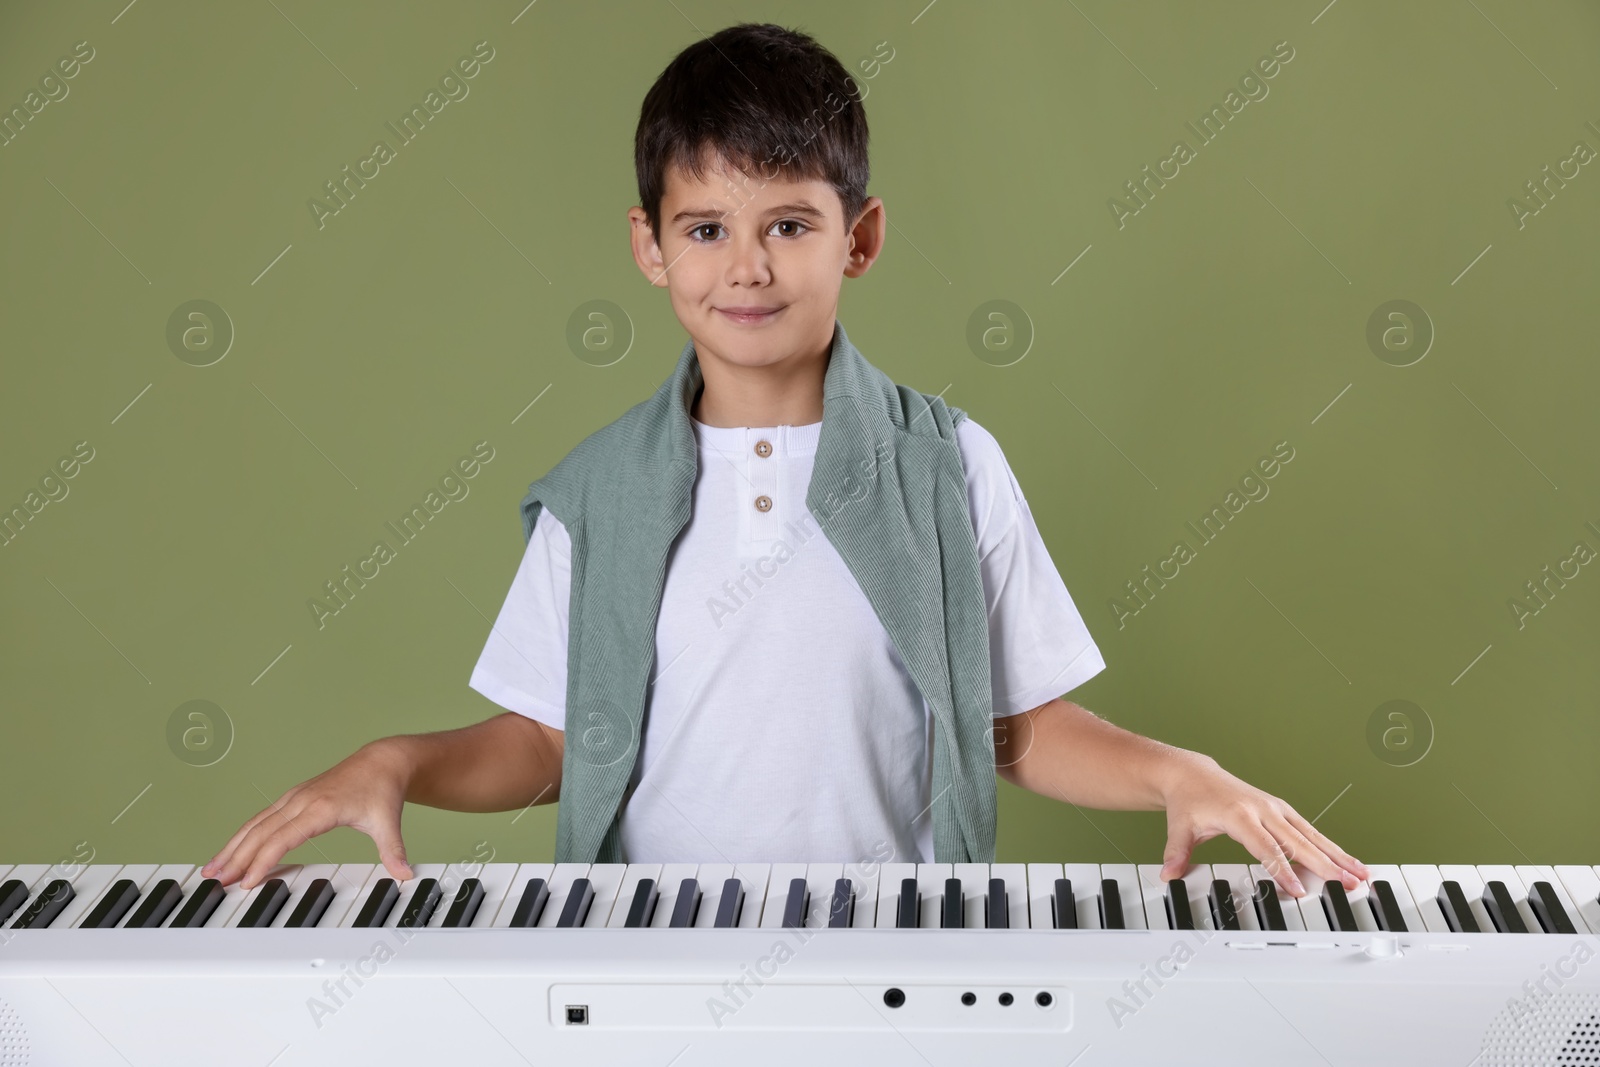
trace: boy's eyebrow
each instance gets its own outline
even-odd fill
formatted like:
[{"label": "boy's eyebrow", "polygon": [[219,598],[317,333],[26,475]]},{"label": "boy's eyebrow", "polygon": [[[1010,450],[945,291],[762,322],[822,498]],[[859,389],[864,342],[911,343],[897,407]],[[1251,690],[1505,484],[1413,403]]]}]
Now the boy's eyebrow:
[{"label": "boy's eyebrow", "polygon": [[[766,215],[786,214],[804,214],[820,220],[827,218],[825,214],[808,203],[803,201],[774,206],[765,211]],[[692,218],[722,218],[737,212],[706,206],[701,206],[683,210],[674,215],[671,221],[674,224]]]}]

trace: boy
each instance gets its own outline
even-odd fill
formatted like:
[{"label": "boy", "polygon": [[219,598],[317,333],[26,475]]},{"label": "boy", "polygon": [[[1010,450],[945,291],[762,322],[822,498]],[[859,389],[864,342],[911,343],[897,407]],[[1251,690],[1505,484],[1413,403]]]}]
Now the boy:
[{"label": "boy", "polygon": [[642,205],[629,210],[634,260],[691,335],[672,376],[652,397],[589,437],[531,489],[521,508],[528,549],[469,684],[509,711],[463,730],[380,739],[282,797],[243,826],[205,868],[205,875],[255,886],[289,849],[340,824],[369,833],[392,877],[411,878],[399,829],[404,801],[463,811],[501,811],[559,799],[557,861],[993,861],[995,774],[1039,794],[1098,808],[1167,810],[1169,830],[1162,877],[1182,876],[1194,845],[1224,832],[1242,843],[1293,896],[1305,893],[1288,860],[1353,889],[1368,872],[1284,802],[1225,772],[1213,759],[1125,732],[1060,697],[1105,666],[1053,564],[997,441],[956,407],[890,381],[860,355],[835,317],[842,278],[863,276],[882,250],[887,217],[880,198],[866,196],[868,124],[854,85],[836,59],[808,36],[771,25],[741,24],[683,50],[664,71],[644,100],[634,148]]}]

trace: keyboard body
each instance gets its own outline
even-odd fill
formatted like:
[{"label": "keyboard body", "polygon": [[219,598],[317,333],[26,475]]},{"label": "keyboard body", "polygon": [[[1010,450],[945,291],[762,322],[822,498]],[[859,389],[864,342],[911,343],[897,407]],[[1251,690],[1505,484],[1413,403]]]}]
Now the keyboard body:
[{"label": "keyboard body", "polygon": [[[0,886],[26,884],[31,895],[0,927],[0,1064],[360,1064],[365,1063],[814,1064],[833,1056],[885,1065],[1135,1063],[1482,1064],[1555,1062],[1600,1010],[1600,873],[1594,866],[1373,866],[1374,878],[1336,904],[1313,876],[1304,899],[1274,893],[1282,921],[1260,899],[1262,870],[1244,865],[1194,866],[1175,895],[1152,864],[810,864],[524,865],[420,865],[386,912],[374,906],[386,874],[372,865],[280,867],[276,910],[258,904],[270,885],[226,892],[203,926],[160,925],[130,929],[128,922],[165,879],[179,883],[187,904],[204,882],[185,865],[0,868]],[[45,928],[17,925],[67,875],[76,891]],[[287,925],[319,878],[335,888],[316,926]],[[687,877],[701,894],[689,925],[672,926]],[[469,922],[445,925],[471,881],[482,894]],[[1452,928],[1450,883],[1479,932]],[[408,908],[430,878],[438,904],[425,915]],[[119,921],[105,923],[115,894],[133,897]],[[1115,894],[1123,928],[1104,929],[1109,895]],[[1236,887],[1231,912],[1218,909],[1217,882]],[[848,915],[836,907],[841,877],[854,893]],[[1554,928],[1551,899],[1570,927]],[[522,906],[540,888],[537,914]]]}]

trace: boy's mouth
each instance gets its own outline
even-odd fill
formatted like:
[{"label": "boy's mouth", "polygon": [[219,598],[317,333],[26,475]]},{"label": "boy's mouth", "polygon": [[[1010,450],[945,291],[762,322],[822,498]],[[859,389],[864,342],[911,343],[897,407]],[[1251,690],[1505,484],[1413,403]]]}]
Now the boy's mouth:
[{"label": "boy's mouth", "polygon": [[715,309],[731,322],[748,325],[760,325],[772,320],[784,308],[781,306],[741,306],[737,307],[720,307]]}]

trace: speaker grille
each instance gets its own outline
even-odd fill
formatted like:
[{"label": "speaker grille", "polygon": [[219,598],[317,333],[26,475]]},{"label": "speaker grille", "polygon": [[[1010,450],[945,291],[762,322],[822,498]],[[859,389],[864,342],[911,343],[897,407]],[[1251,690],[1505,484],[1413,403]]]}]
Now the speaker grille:
[{"label": "speaker grille", "polygon": [[21,1016],[4,1000],[0,998],[0,1067],[27,1067],[31,1059],[27,1036]]},{"label": "speaker grille", "polygon": [[1556,993],[1534,1006],[1524,1002],[1509,1004],[1491,1023],[1484,1038],[1480,1062],[1485,1067],[1544,1067],[1549,1064],[1564,1067],[1600,1067],[1600,995]]}]

